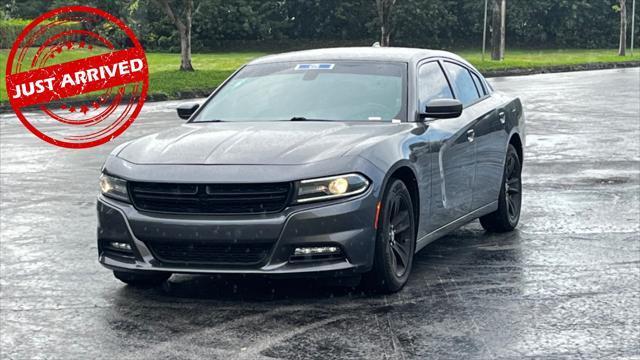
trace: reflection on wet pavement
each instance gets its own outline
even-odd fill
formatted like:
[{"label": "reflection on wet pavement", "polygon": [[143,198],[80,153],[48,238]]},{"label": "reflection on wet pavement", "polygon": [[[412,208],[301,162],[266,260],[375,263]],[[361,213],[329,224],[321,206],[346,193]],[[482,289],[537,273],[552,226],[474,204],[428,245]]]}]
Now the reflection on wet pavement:
[{"label": "reflection on wet pavement", "polygon": [[1,146],[0,338],[2,358],[112,358],[151,359],[199,358],[365,359],[575,357],[640,357],[640,69],[626,69],[493,79],[496,89],[521,95],[527,111],[528,131],[523,218],[518,231],[510,234],[486,235],[476,221],[427,247],[418,254],[408,287],[392,296],[371,296],[345,284],[322,280],[277,280],[254,277],[175,276],[160,288],[136,289],[124,286],[97,264],[95,240],[95,199],[100,163],[118,143],[180,123],[173,111],[176,102],[145,104],[145,113],[120,139],[94,150],[74,151],[55,148],[31,136],[13,116],[0,114]]}]

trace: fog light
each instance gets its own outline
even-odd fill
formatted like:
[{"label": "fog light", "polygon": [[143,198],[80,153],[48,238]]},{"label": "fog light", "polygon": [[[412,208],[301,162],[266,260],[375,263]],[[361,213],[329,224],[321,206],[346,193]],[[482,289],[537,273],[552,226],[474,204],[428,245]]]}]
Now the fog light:
[{"label": "fog light", "polygon": [[130,251],[132,250],[130,245],[126,243],[114,242],[110,242],[110,246],[113,248],[121,250]]},{"label": "fog light", "polygon": [[311,247],[295,248],[294,255],[295,256],[315,255],[322,254],[335,254],[340,253],[340,248],[333,246],[327,246],[325,247]]}]

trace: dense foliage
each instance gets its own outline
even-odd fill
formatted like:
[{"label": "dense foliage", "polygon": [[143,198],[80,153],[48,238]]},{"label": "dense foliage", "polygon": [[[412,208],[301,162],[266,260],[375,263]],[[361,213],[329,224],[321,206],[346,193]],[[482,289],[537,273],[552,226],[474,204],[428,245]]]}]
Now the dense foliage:
[{"label": "dense foliage", "polygon": [[[241,48],[272,50],[320,46],[326,44],[371,44],[379,38],[379,27],[374,0],[196,0],[192,34],[193,51]],[[507,0],[507,47],[530,47],[613,48],[617,46],[619,23],[619,16],[613,8],[618,0]],[[391,43],[395,45],[441,48],[479,47],[482,38],[483,0],[398,0],[393,13]],[[33,18],[51,8],[78,3],[99,7],[122,18],[133,27],[146,47],[155,50],[179,51],[179,41],[174,27],[163,12],[147,0],[80,0],[76,1],[10,0],[0,11],[0,16],[15,18]]]},{"label": "dense foliage", "polygon": [[[22,31],[30,22],[29,20],[15,19],[0,19],[0,49],[7,48],[11,48],[15,39],[17,38]],[[81,29],[80,23],[69,23],[67,24],[61,25],[55,30],[52,29],[44,31],[41,36],[34,41],[32,45],[34,46],[41,45],[42,40],[46,39],[60,31],[62,26],[66,30],[77,29]]]}]

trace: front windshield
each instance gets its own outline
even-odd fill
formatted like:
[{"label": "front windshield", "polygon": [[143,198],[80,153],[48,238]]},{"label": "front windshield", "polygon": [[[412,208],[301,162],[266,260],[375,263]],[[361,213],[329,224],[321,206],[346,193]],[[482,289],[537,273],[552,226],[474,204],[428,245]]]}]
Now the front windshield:
[{"label": "front windshield", "polygon": [[400,63],[337,61],[321,62],[296,62],[248,65],[238,72],[204,107],[193,122],[218,121],[269,121],[302,120],[357,121],[386,121],[406,119],[406,64]]}]

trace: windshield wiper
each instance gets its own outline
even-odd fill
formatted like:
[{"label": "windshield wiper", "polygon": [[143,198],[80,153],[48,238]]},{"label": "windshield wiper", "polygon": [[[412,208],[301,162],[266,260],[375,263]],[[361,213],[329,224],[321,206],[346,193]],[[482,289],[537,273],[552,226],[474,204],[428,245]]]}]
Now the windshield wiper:
[{"label": "windshield wiper", "polygon": [[331,121],[333,120],[321,119],[314,119],[303,117],[293,117],[289,120],[292,121]]},{"label": "windshield wiper", "polygon": [[196,121],[199,123],[217,122],[224,122],[224,120],[216,119],[212,119],[208,120]]}]

